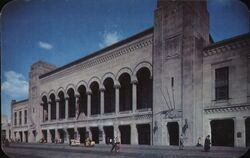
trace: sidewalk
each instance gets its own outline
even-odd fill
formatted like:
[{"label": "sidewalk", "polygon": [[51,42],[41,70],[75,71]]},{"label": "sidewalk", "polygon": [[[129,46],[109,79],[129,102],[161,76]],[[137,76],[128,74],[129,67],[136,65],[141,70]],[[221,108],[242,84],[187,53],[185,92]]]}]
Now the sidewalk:
[{"label": "sidewalk", "polygon": [[[203,151],[203,147],[191,147],[193,146],[184,147],[184,150],[180,150],[179,151],[178,146],[159,146],[139,145],[121,145],[120,153],[127,154],[142,154],[154,156],[155,155],[161,155],[169,157],[188,157],[192,158],[196,157],[223,158],[234,158],[239,157],[244,154],[247,150],[248,148],[225,147],[212,147],[210,152],[205,152]],[[85,147],[81,144],[80,146],[70,146],[67,144],[59,144],[47,143],[43,144],[33,143],[18,143],[14,144],[10,144],[10,147],[21,148],[28,148],[45,150],[49,149],[50,150],[58,150],[62,149],[62,151],[67,151],[78,152],[85,151],[89,153],[109,153],[111,148],[111,145],[102,144],[98,144],[93,147]]]}]

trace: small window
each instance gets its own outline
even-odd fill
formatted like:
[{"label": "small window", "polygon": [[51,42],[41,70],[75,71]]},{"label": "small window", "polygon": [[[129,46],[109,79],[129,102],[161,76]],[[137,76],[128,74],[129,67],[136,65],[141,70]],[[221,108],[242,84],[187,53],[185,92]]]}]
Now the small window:
[{"label": "small window", "polygon": [[218,100],[224,100],[229,98],[229,79],[228,81],[229,75],[228,67],[224,67],[222,68],[216,69],[215,72],[215,99]]},{"label": "small window", "polygon": [[19,125],[23,124],[22,123],[22,111],[19,111]]},{"label": "small window", "polygon": [[27,124],[27,110],[25,110],[24,113],[24,124]]},{"label": "small window", "polygon": [[17,112],[15,112],[14,115],[14,125],[17,125]]}]

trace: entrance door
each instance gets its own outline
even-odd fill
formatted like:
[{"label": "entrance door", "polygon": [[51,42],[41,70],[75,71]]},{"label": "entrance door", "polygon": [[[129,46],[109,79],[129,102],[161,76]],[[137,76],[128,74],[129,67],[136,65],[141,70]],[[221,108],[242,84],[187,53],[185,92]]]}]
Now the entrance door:
[{"label": "entrance door", "polygon": [[246,134],[246,146],[250,146],[250,118],[247,118],[245,121],[245,127],[246,129],[245,128]]},{"label": "entrance door", "polygon": [[215,146],[234,146],[234,123],[233,119],[226,119],[224,120],[212,120],[210,124],[211,124],[211,129],[212,141],[212,145]]},{"label": "entrance door", "polygon": [[86,138],[86,128],[78,128],[78,130],[80,137],[80,143],[84,143]]},{"label": "entrance door", "polygon": [[28,131],[25,131],[24,133],[25,137],[25,141],[27,144],[28,140]]},{"label": "entrance door", "polygon": [[94,140],[96,144],[99,144],[99,131],[98,127],[91,127],[92,138],[93,142]]},{"label": "entrance door", "polygon": [[139,124],[141,125],[137,125],[138,137],[138,142],[139,144],[150,145],[150,125],[148,124]]},{"label": "entrance door", "polygon": [[114,128],[111,126],[105,126],[104,129],[105,134],[105,138],[106,142],[104,143],[109,144],[110,143],[110,139],[113,139],[114,137]]},{"label": "entrance door", "polygon": [[130,144],[131,143],[130,140],[131,134],[130,125],[121,125],[123,126],[119,126],[119,129],[121,137],[120,140],[121,138],[121,144]]},{"label": "entrance door", "polygon": [[48,142],[47,137],[47,130],[42,130],[42,132],[43,136],[46,141],[47,142]]},{"label": "entrance door", "polygon": [[169,144],[172,145],[179,145],[179,127],[178,122],[169,122],[167,125],[169,136]]},{"label": "entrance door", "polygon": [[74,139],[74,128],[70,128],[68,130],[67,128],[68,135],[68,139],[70,140],[68,140],[70,143],[71,139]]},{"label": "entrance door", "polygon": [[66,135],[65,131],[62,129],[58,129],[59,137],[60,140],[61,138],[61,143],[64,143],[65,139],[65,135]]},{"label": "entrance door", "polygon": [[51,138],[51,142],[54,143],[55,143],[55,130],[50,130]]}]

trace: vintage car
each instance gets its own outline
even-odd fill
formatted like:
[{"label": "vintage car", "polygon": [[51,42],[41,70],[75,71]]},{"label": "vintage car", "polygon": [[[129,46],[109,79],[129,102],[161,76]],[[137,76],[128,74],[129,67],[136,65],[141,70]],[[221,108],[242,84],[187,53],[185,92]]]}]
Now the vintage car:
[{"label": "vintage car", "polygon": [[84,146],[87,147],[93,147],[95,145],[95,141],[93,141],[89,138],[88,137],[85,141],[85,142]]},{"label": "vintage car", "polygon": [[71,139],[70,142],[71,147],[72,146],[76,146],[80,145],[80,140],[78,139]]}]

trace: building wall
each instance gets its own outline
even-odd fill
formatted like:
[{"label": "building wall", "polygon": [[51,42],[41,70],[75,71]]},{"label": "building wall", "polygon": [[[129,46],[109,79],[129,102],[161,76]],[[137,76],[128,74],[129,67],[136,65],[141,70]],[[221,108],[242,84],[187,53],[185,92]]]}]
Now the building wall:
[{"label": "building wall", "polygon": [[[235,128],[234,135],[235,140],[234,143],[235,146],[246,146],[245,141],[245,119],[250,116],[249,105],[248,88],[249,80],[248,82],[249,70],[248,65],[249,63],[248,56],[250,48],[249,45],[250,40],[248,36],[246,36],[237,40],[227,42],[223,44],[214,44],[209,47],[204,51],[203,66],[203,95],[204,117],[204,129],[203,139],[207,134],[211,135],[211,129],[210,122],[214,120],[233,119]],[[229,67],[229,99],[221,100],[216,100],[215,95],[215,69],[224,67]],[[242,135],[241,137],[236,137],[239,131]]]},{"label": "building wall", "polygon": [[[15,140],[21,139],[20,138],[20,136],[19,132],[24,133],[24,131],[28,131],[28,113],[28,100],[23,100],[25,101],[18,101],[20,102],[12,101],[11,108],[12,112],[11,121],[11,137]],[[25,115],[25,110],[27,110],[27,122],[25,123]],[[15,113],[17,114],[16,125],[14,123],[15,117]],[[21,120],[21,124],[19,121],[20,116],[20,110],[22,114]],[[16,137],[15,135],[16,132]]]},{"label": "building wall", "polygon": [[[64,68],[56,69],[54,65],[39,61],[31,66],[29,85],[29,101],[12,104],[12,131],[29,131],[29,142],[38,142],[43,136],[50,142],[54,131],[55,138],[59,138],[59,131],[65,131],[65,142],[68,142],[69,128],[77,133],[77,139],[81,133],[77,129],[84,128],[91,134],[91,127],[97,127],[100,132],[104,133],[104,127],[110,126],[114,127],[114,136],[120,135],[119,126],[129,125],[131,134],[131,144],[138,144],[140,134],[137,125],[146,124],[150,127],[150,145],[171,145],[172,135],[168,125],[175,122],[178,129],[178,140],[181,133],[184,137],[184,144],[190,146],[195,145],[200,137],[202,143],[205,137],[211,134],[211,120],[233,119],[234,125],[234,146],[246,146],[246,133],[244,121],[250,116],[250,89],[249,34],[213,44],[209,43],[208,20],[208,14],[205,1],[194,2],[164,1],[159,0],[155,14],[155,23],[152,32],[143,33],[132,40],[108,47],[104,52],[95,54],[90,58],[71,63]],[[87,91],[89,109],[91,96],[90,84],[95,81],[99,84],[101,112],[103,109],[105,89],[103,83],[108,76],[114,81],[116,111],[112,113],[93,116],[89,115],[81,115],[77,118],[58,119],[58,112],[55,120],[48,119],[48,121],[43,120],[43,97],[47,97],[49,108],[51,103],[49,98],[52,93],[56,96],[56,112],[59,108],[58,94],[61,90],[68,99],[67,92],[72,87],[77,101],[79,97],[78,87],[84,85]],[[150,71],[150,77],[153,81],[153,108],[138,110],[136,106],[137,102],[137,90],[138,80],[136,74],[139,69],[145,67]],[[122,73],[128,73],[131,79],[132,91],[132,110],[120,112],[117,108],[119,104],[119,92],[120,84],[118,79]],[[215,69],[225,66],[229,66],[229,99],[217,101],[215,99]],[[13,126],[14,111],[28,109],[28,125]],[[101,143],[105,143],[105,135],[103,134]]]}]

